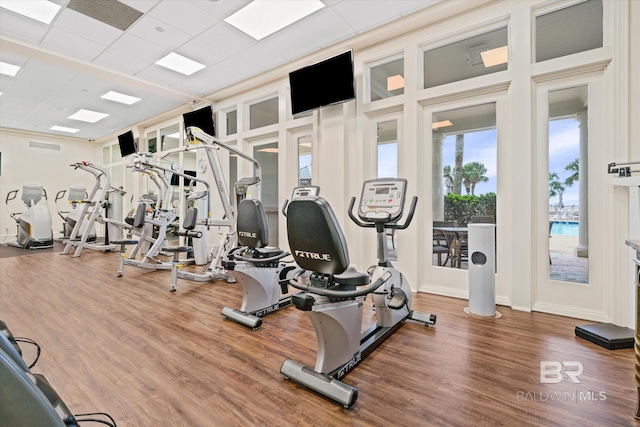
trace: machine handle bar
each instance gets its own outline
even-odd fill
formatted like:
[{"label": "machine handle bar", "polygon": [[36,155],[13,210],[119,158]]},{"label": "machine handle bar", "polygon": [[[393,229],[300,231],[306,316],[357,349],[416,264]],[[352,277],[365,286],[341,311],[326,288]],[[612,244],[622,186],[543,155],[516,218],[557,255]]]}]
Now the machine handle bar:
[{"label": "machine handle bar", "polygon": [[416,208],[417,204],[418,198],[417,196],[413,196],[408,215],[404,223],[405,224],[389,223],[383,220],[372,222],[364,222],[357,218],[353,213],[353,209],[355,204],[356,198],[352,197],[349,205],[348,212],[349,216],[352,220],[356,224],[361,227],[368,228],[374,228],[376,222],[380,222],[384,223],[384,228],[393,229],[406,229],[410,224],[415,213]]},{"label": "machine handle bar", "polygon": [[289,282],[290,285],[298,289],[319,295],[332,297],[347,298],[353,298],[371,293],[386,282],[391,278],[391,273],[387,271],[373,283],[360,289],[351,291],[342,291],[318,287],[310,285],[302,285],[297,282],[298,277],[306,271],[304,270],[299,270]]}]

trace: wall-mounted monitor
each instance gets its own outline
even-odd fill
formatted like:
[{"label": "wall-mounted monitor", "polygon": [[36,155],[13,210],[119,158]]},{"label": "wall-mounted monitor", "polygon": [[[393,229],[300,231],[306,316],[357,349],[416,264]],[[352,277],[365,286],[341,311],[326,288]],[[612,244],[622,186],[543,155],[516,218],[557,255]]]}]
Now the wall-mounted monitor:
[{"label": "wall-mounted monitor", "polygon": [[324,106],[347,101],[355,98],[354,76],[352,50],[341,54],[312,65],[293,71],[289,75],[292,110],[294,115],[315,109]]},{"label": "wall-mounted monitor", "polygon": [[215,128],[213,118],[212,106],[208,106],[192,112],[183,114],[183,117],[185,129],[191,126],[197,127],[206,133],[211,136],[215,136]]},{"label": "wall-mounted monitor", "polygon": [[131,130],[127,132],[118,136],[119,146],[122,158],[128,155],[133,154],[137,152],[134,136]]}]

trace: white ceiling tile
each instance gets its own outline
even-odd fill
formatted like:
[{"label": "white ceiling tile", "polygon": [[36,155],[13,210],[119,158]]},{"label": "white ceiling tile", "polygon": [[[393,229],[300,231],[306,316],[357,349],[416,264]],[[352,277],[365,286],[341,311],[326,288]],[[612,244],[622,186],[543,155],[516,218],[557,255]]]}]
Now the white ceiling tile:
[{"label": "white ceiling tile", "polygon": [[[145,15],[139,19],[136,23],[131,26],[128,33],[136,36],[153,44],[169,50],[173,50],[188,41],[191,37],[186,33],[153,17]],[[182,23],[177,22],[173,25],[178,25]]]},{"label": "white ceiling tile", "polygon": [[85,38],[101,45],[105,46],[109,45],[124,33],[123,31],[92,18],[70,9],[64,9],[59,15],[55,28],[80,37]]},{"label": "white ceiling tile", "polygon": [[244,0],[222,1],[200,0],[189,0],[193,5],[205,11],[209,14],[221,20],[223,20],[248,4],[254,0]]},{"label": "white ceiling tile", "polygon": [[[160,0],[119,0],[120,2],[125,4],[141,12],[146,13],[162,1]],[[178,1],[184,1],[180,0]],[[204,0],[207,1],[209,0]]]},{"label": "white ceiling tile", "polygon": [[[282,55],[283,63],[287,61],[315,51],[322,47],[330,45],[340,40],[357,35],[350,26],[345,23],[341,18],[337,16],[333,10],[327,9],[318,12],[309,17],[302,23],[297,23],[283,31],[278,32],[268,37],[261,41],[261,45],[268,47],[273,51],[279,52]],[[292,46],[291,39],[296,40],[296,44]]]},{"label": "white ceiling tile", "polygon": [[185,79],[187,76],[177,72],[155,64],[152,64],[137,74],[137,76],[148,79],[154,82],[166,85],[171,86],[180,81]]},{"label": "white ceiling tile", "polygon": [[183,31],[192,36],[196,36],[203,32],[213,25],[220,21],[219,19],[214,16],[209,14],[202,9],[187,1],[163,1],[149,12],[149,16],[153,17],[168,25],[176,25],[176,22],[181,22],[185,24],[179,27]]},{"label": "white ceiling tile", "polygon": [[212,54],[213,51],[211,47],[197,39],[193,39],[179,48],[175,50],[176,53],[198,62],[207,66],[209,66],[219,62],[231,54],[222,54],[216,51],[216,54]]},{"label": "white ceiling tile", "polygon": [[343,1],[332,8],[349,26],[359,33],[364,32],[382,23],[389,22],[401,17],[394,6],[392,0],[378,0],[374,1],[360,0]]},{"label": "white ceiling tile", "polygon": [[33,43],[39,43],[49,30],[50,26],[43,23],[17,14],[2,8],[0,8],[0,16],[1,30],[2,34],[8,35]]},{"label": "white ceiling tile", "polygon": [[197,37],[197,40],[206,44],[212,48],[211,53],[212,57],[222,59],[242,51],[255,44],[255,40],[234,28],[225,22],[220,22],[209,29]]},{"label": "white ceiling tile", "polygon": [[149,61],[142,59],[137,55],[133,55],[121,52],[115,49],[109,48],[101,54],[95,59],[95,62],[111,69],[135,75],[149,65]]},{"label": "white ceiling tile", "polygon": [[55,28],[52,28],[43,41],[42,45],[50,48],[56,51],[64,53],[74,57],[90,61],[99,55],[105,48],[105,46],[94,42],[85,38],[62,31]]},{"label": "white ceiling tile", "polygon": [[134,56],[139,58],[139,60],[143,60],[150,64],[154,63],[168,53],[167,49],[156,45],[137,37],[127,33],[125,34],[110,46],[109,50],[114,50],[125,53],[129,56]]}]

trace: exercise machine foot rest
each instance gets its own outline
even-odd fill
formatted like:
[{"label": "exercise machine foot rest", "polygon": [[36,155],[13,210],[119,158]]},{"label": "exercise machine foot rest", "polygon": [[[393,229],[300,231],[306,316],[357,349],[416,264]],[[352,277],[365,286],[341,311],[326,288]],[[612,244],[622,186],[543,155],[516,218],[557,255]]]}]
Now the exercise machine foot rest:
[{"label": "exercise machine foot rest", "polygon": [[228,307],[223,307],[221,314],[227,318],[245,326],[249,327],[255,330],[261,326],[262,322],[262,318]]},{"label": "exercise machine foot rest", "polygon": [[437,319],[435,314],[429,314],[416,311],[412,311],[409,317],[409,319],[423,323],[428,326],[431,325],[435,325]]},{"label": "exercise machine foot rest", "polygon": [[319,373],[294,361],[288,359],[283,362],[280,372],[288,379],[304,386],[324,396],[348,409],[356,402],[358,393],[356,388],[325,374]]}]

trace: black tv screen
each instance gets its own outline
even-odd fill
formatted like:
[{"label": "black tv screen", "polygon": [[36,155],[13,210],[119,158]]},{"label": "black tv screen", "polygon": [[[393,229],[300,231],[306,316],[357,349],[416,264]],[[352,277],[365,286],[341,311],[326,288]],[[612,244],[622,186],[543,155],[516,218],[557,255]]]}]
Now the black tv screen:
[{"label": "black tv screen", "polygon": [[213,112],[211,106],[208,106],[201,109],[191,112],[183,114],[183,117],[185,129],[191,126],[197,127],[206,133],[211,136],[215,136],[215,128],[213,120]]},{"label": "black tv screen", "polygon": [[294,115],[324,106],[346,101],[355,98],[354,76],[352,54],[352,50],[292,72],[289,75],[292,111]]},{"label": "black tv screen", "polygon": [[123,158],[128,155],[133,154],[137,152],[133,133],[131,130],[127,132],[118,136],[119,146],[121,154]]}]

